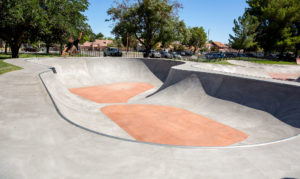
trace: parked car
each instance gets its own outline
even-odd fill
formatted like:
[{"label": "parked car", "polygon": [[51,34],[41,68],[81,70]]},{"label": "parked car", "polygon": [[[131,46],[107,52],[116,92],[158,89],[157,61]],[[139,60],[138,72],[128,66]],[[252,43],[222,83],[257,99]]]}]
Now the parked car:
[{"label": "parked car", "polygon": [[212,54],[208,53],[206,54],[205,55],[206,60],[207,59],[211,59],[211,55]]},{"label": "parked car", "polygon": [[25,52],[38,52],[39,50],[35,48],[31,47],[27,47],[23,49]]},{"label": "parked car", "polygon": [[182,56],[186,56],[186,52],[185,51],[181,51],[177,53]]},{"label": "parked car", "polygon": [[122,51],[121,51],[117,48],[115,48],[109,47],[105,49],[104,52],[104,56],[122,56]]},{"label": "parked car", "polygon": [[168,52],[164,51],[162,51],[161,54],[161,58],[173,58],[173,55]]},{"label": "parked car", "polygon": [[219,58],[227,58],[226,54],[222,53],[217,54],[219,55]]},{"label": "parked car", "polygon": [[277,55],[277,58],[280,59],[284,59],[290,61],[294,61],[296,59],[296,55],[295,54],[287,53],[283,53],[282,55],[280,54]]},{"label": "parked car", "polygon": [[209,53],[205,55],[206,59],[213,59],[226,58],[227,56],[223,53]]},{"label": "parked car", "polygon": [[237,55],[240,57],[249,57],[245,54],[241,53]]},{"label": "parked car", "polygon": [[177,59],[181,59],[183,57],[178,53],[174,52],[170,53],[172,54],[173,58]]},{"label": "parked car", "polygon": [[152,58],[161,58],[161,54],[158,52],[154,50],[151,50],[149,56]]},{"label": "parked car", "polygon": [[238,54],[229,52],[225,54],[227,58],[233,58],[238,56],[236,55]]},{"label": "parked car", "polygon": [[193,52],[188,50],[186,52],[185,50],[185,55],[188,56],[192,56],[193,54]]},{"label": "parked car", "polygon": [[217,53],[209,53],[205,55],[206,59],[215,59],[219,57],[215,54]]},{"label": "parked car", "polygon": [[256,57],[255,54],[251,53],[247,53],[245,54],[249,57]]}]

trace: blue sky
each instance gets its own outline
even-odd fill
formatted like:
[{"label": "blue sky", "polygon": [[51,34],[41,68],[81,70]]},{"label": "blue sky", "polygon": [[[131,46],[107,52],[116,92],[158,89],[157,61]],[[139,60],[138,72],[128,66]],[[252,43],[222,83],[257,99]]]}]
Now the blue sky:
[{"label": "blue sky", "polygon": [[[210,40],[219,41],[227,44],[228,40],[229,34],[232,33],[233,21],[234,19],[243,14],[244,10],[247,6],[245,0],[177,0],[184,6],[179,12],[180,19],[184,20],[187,26],[203,26],[206,31],[210,28]],[[84,13],[88,18],[88,22],[92,28],[95,33],[102,32],[106,36],[114,36],[110,33],[112,28],[111,22],[104,22],[108,17],[106,12],[113,4],[114,0],[89,0],[90,4],[89,9]]]}]

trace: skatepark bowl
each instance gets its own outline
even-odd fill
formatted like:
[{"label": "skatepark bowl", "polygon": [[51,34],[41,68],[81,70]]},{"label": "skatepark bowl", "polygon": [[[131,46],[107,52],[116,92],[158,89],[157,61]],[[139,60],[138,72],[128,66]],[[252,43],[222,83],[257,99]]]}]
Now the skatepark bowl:
[{"label": "skatepark bowl", "polygon": [[286,140],[300,134],[300,83],[228,73],[201,68],[199,63],[166,60],[162,59],[89,58],[50,58],[48,59],[31,59],[30,61],[55,68],[41,73],[40,77],[48,92],[57,110],[62,117],[71,123],[85,130],[116,139],[153,144],[187,147],[236,147],[254,145],[261,145]]}]

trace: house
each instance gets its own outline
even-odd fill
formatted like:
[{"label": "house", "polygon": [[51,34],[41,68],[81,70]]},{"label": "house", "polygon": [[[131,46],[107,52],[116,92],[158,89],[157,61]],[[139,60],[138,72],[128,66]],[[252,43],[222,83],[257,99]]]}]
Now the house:
[{"label": "house", "polygon": [[223,51],[227,49],[228,47],[228,46],[222,43],[217,41],[213,41],[212,44],[217,50],[218,51]]},{"label": "house", "polygon": [[205,46],[205,47],[208,51],[223,52],[236,52],[236,50],[232,49],[230,45],[227,45],[217,41],[211,41],[210,43],[206,43]]},{"label": "house", "polygon": [[79,45],[80,49],[83,50],[103,50],[107,47],[109,46],[107,45],[113,43],[113,40],[99,40],[97,39],[93,42],[89,42],[87,41],[82,44]]},{"label": "house", "polygon": [[209,47],[210,51],[225,52],[226,52],[229,47],[229,46],[217,41],[211,41],[211,43],[209,43],[210,49]]}]

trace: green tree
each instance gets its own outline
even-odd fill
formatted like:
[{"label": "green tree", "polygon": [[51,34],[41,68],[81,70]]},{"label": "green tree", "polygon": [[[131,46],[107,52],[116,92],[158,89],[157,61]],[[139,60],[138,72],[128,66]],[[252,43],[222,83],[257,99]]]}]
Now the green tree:
[{"label": "green tree", "polygon": [[123,42],[122,44],[122,39],[121,38],[117,38],[113,40],[113,42],[115,45],[115,46],[119,48],[123,48],[124,46]]},{"label": "green tree", "polygon": [[104,37],[104,36],[101,32],[96,35],[96,39],[102,40]]},{"label": "green tree", "polygon": [[41,40],[45,42],[47,47],[47,54],[50,46],[56,43],[60,44],[62,51],[62,45],[65,43],[69,36],[77,36],[82,31],[84,35],[88,35],[90,40],[94,35],[90,27],[86,22],[87,18],[82,14],[88,7],[89,4],[87,0],[78,0],[74,1],[64,0],[58,0],[54,1],[46,0],[40,0],[40,4],[46,12],[46,27],[45,27],[39,31],[41,33],[35,33],[36,35],[40,34]]},{"label": "green tree", "polygon": [[110,37],[104,37],[103,40],[114,40],[114,38]]},{"label": "green tree", "polygon": [[298,4],[296,5],[299,9],[297,14],[296,12],[295,22],[293,23],[296,25],[292,26],[293,32],[292,37],[296,38],[295,47],[295,53],[297,58],[299,56],[300,48],[300,38],[299,40],[300,34],[300,11],[299,13],[300,9],[300,1],[297,1]]},{"label": "green tree", "polygon": [[[85,29],[86,32],[83,34],[87,34],[87,32],[91,31],[88,25],[83,22],[87,19],[82,15],[77,15],[76,12],[79,11],[84,11],[88,6],[87,2],[83,1],[78,1],[78,3],[82,3],[80,6],[75,4],[74,2],[63,0],[50,1],[48,0],[40,0],[40,5],[46,13],[45,20],[46,26],[40,29],[34,35],[39,36],[41,41],[45,42],[47,49],[47,53],[49,53],[49,47],[57,43],[63,44],[70,35],[74,35],[77,26],[76,23],[85,26],[81,29]],[[80,19],[75,20],[73,19],[73,13]]]},{"label": "green tree", "polygon": [[109,47],[116,47],[118,46],[114,43],[110,43],[106,46]]},{"label": "green tree", "polygon": [[181,22],[177,23],[175,34],[176,36],[176,40],[180,42],[180,43],[184,45],[188,45],[189,42],[191,37],[191,32],[189,28],[187,28],[185,23],[183,22],[185,21],[179,21]]},{"label": "green tree", "polygon": [[178,45],[174,45],[174,51],[184,51],[185,49],[184,45],[180,45],[182,44]]},{"label": "green tree", "polygon": [[188,43],[188,44],[190,47],[194,47],[194,53],[200,48],[202,48],[205,44],[207,40],[207,36],[203,27],[192,27],[194,28],[190,28],[190,37]]},{"label": "green tree", "polygon": [[90,28],[87,28],[83,33],[82,40],[81,38],[80,43],[83,43],[87,41],[90,42],[94,42],[96,38],[96,34],[94,33],[93,32]]},{"label": "green tree", "polygon": [[169,32],[172,25],[177,16],[175,11],[181,6],[177,3],[169,0],[134,0],[133,2],[127,1],[123,1],[119,3],[114,7],[110,8],[107,12],[109,16],[111,16],[110,20],[114,22],[114,27],[112,33],[118,37],[122,37],[122,35],[127,34],[130,36],[134,36],[146,49],[146,56],[148,56],[151,50],[157,43],[162,41],[162,39],[165,39],[165,33]]},{"label": "green tree", "polygon": [[258,25],[258,23],[256,19],[247,13],[243,14],[245,15],[239,17],[237,21],[235,18],[234,22],[234,26],[233,29],[234,35],[229,34],[230,40],[229,38],[229,43],[233,49],[237,49],[239,53],[241,49],[242,49],[246,50],[251,48],[252,50],[257,45],[254,41],[255,31]]},{"label": "green tree", "polygon": [[0,0],[0,7],[1,8],[0,15],[0,38],[4,39],[10,45],[12,52],[12,57],[17,59],[21,42],[28,42],[33,43],[38,40],[42,40],[49,46],[54,43],[60,43],[61,45],[66,42],[68,36],[78,34],[79,31],[83,31],[89,26],[85,23],[86,19],[82,12],[88,8],[88,0],[58,0],[54,1],[46,0]]},{"label": "green tree", "polygon": [[296,23],[299,23],[300,4],[300,0],[247,0],[249,7],[246,11],[251,15],[256,17],[259,23],[256,30],[256,34],[255,38],[259,45],[263,48],[265,52],[279,51],[282,55],[285,51],[295,50],[300,42],[299,27]]},{"label": "green tree", "polygon": [[127,47],[128,44],[128,48],[133,48],[137,47],[138,43],[138,41],[135,37],[131,35],[131,36],[126,34],[122,34],[122,37],[118,39],[122,40],[121,41],[123,47]]},{"label": "green tree", "polygon": [[164,48],[166,48],[175,41],[179,41],[182,44],[187,44],[190,36],[189,31],[186,27],[184,21],[179,21],[178,18],[175,18],[175,19],[167,23],[170,23],[167,25],[162,26],[160,30],[163,33],[160,33],[160,37],[159,38],[162,44],[161,46]]},{"label": "green tree", "polygon": [[89,35],[89,40],[90,42],[94,42],[97,38],[96,37],[96,33],[95,35],[92,31]]},{"label": "green tree", "polygon": [[0,0],[0,10],[1,8],[0,15],[0,38],[4,40],[8,43],[11,48],[12,52],[12,58],[18,58],[18,53],[23,39],[32,37],[31,33],[25,33],[31,31],[32,32],[41,27],[45,27],[45,21],[44,19],[45,15],[44,11],[41,7],[38,0],[25,0],[21,1],[15,0]]}]

